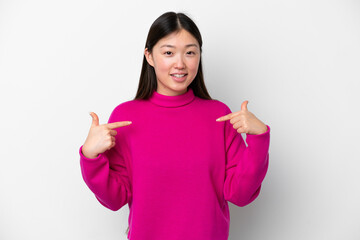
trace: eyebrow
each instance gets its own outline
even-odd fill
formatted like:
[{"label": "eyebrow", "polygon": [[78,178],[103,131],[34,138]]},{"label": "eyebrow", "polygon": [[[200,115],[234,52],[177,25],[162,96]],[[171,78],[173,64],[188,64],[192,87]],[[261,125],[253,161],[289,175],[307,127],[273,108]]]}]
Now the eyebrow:
[{"label": "eyebrow", "polygon": [[[166,44],[164,45],[163,45],[159,48],[166,47],[175,48],[175,46]],[[196,44],[189,44],[184,47],[192,47],[193,46],[198,48],[198,45]]]}]

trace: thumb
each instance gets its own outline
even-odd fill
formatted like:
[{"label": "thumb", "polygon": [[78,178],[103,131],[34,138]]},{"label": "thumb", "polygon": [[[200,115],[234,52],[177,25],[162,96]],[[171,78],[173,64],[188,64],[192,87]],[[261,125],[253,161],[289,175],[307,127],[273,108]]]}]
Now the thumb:
[{"label": "thumb", "polygon": [[241,110],[245,110],[243,111],[247,110],[245,111],[249,110],[247,109],[247,105],[249,101],[244,101],[241,105]]},{"label": "thumb", "polygon": [[98,126],[99,124],[99,119],[96,113],[92,112],[89,113],[92,118],[92,122],[91,127]]}]

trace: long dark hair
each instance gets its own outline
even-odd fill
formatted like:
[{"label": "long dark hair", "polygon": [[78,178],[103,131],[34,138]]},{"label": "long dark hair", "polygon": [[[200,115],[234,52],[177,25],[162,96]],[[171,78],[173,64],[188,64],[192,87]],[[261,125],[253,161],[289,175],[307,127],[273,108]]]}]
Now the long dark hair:
[{"label": "long dark hair", "polygon": [[[183,29],[189,32],[198,41],[200,48],[200,55],[202,51],[202,38],[199,30],[194,22],[187,16],[183,13],[167,12],[156,19],[151,26],[149,30],[145,46],[148,50],[151,53],[154,46],[159,40],[168,35],[172,33],[177,32]],[[143,61],[139,83],[137,92],[134,100],[139,99],[148,99],[157,88],[157,80],[154,68],[148,63],[144,55]],[[204,83],[202,66],[201,55],[197,74],[192,82],[187,88],[192,88],[194,95],[204,99],[212,99],[209,94]]]}]

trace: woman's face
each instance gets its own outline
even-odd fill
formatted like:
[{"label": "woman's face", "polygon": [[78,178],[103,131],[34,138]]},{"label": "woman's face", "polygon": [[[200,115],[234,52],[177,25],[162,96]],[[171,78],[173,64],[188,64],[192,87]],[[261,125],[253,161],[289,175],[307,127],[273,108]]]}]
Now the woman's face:
[{"label": "woman's face", "polygon": [[200,60],[200,47],[197,41],[190,33],[183,29],[178,32],[175,32],[166,36],[158,41],[153,48],[152,53],[150,53],[146,47],[145,52],[145,56],[149,64],[154,67],[157,79],[157,92],[164,95],[173,96],[182,94],[186,92],[188,87],[194,79],[197,73]]}]

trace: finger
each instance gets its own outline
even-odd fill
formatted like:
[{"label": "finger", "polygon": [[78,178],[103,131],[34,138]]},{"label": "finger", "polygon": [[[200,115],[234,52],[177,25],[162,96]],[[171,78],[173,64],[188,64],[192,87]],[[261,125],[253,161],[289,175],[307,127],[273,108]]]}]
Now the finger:
[{"label": "finger", "polygon": [[117,131],[115,130],[110,129],[110,135],[112,136],[116,136],[117,135]]},{"label": "finger", "polygon": [[111,136],[112,142],[115,142],[115,137]]},{"label": "finger", "polygon": [[239,120],[237,123],[236,121],[233,125],[233,128],[236,129],[238,129],[242,127],[242,124]]},{"label": "finger", "polygon": [[99,124],[99,119],[96,113],[92,112],[89,113],[92,118],[92,124],[91,125],[92,127],[100,125]]},{"label": "finger", "polygon": [[105,124],[109,129],[113,129],[129,125],[133,122],[130,121],[119,121],[121,122],[117,122]]},{"label": "finger", "polygon": [[115,146],[115,142],[110,143],[112,144],[106,149],[109,150],[113,147]]},{"label": "finger", "polygon": [[249,101],[244,101],[241,105],[241,110],[247,111],[248,109],[247,110],[247,105]]},{"label": "finger", "polygon": [[217,119],[215,120],[218,121],[225,121],[230,119],[239,114],[239,112],[234,112],[229,114],[228,114]]},{"label": "finger", "polygon": [[238,115],[236,116],[235,116],[230,119],[230,123],[233,124],[237,123],[238,122],[243,122],[244,120],[244,116],[242,115]]},{"label": "finger", "polygon": [[237,131],[239,134],[243,133],[247,133],[244,127],[243,128],[242,126],[238,128]]}]

